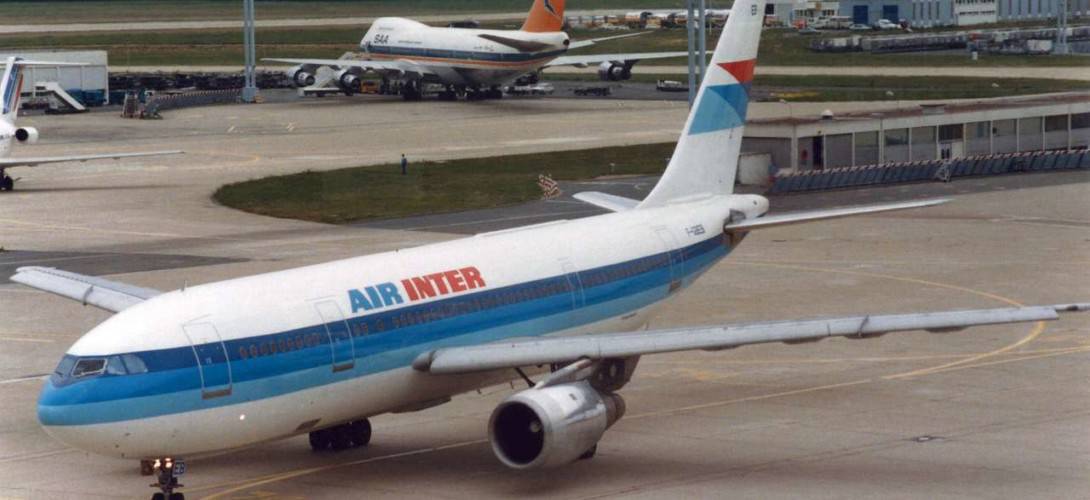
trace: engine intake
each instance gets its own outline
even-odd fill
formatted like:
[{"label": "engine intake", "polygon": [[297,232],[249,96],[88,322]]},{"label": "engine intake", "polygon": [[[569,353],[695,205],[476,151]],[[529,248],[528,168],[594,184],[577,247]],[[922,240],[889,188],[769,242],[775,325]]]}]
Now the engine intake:
[{"label": "engine intake", "polygon": [[288,72],[296,86],[303,87],[309,86],[315,84],[315,77],[313,73],[306,70],[305,66],[298,66],[293,68]]},{"label": "engine intake", "polygon": [[632,75],[631,70],[634,63],[616,63],[607,61],[601,63],[598,68],[598,74],[601,81],[616,81],[629,80]]},{"label": "engine intake", "polygon": [[607,428],[623,416],[625,409],[624,401],[618,394],[598,392],[586,381],[536,389],[529,389],[515,394],[504,401],[494,410],[489,422],[489,436],[494,452],[501,462],[514,469],[528,469],[560,466],[573,462],[597,444]]},{"label": "engine intake", "polygon": [[337,84],[341,90],[345,92],[348,96],[360,91],[360,80],[358,76],[347,69],[339,71],[336,75]]},{"label": "engine intake", "polygon": [[22,127],[15,130],[14,137],[21,143],[26,143],[31,144],[37,142],[39,134],[35,127]]}]

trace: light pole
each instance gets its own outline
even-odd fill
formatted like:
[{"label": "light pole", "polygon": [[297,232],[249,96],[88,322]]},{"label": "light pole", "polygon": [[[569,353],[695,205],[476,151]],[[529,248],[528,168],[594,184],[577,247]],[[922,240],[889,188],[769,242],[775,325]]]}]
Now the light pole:
[{"label": "light pole", "polygon": [[688,97],[689,107],[691,108],[695,99],[695,95],[697,87],[696,66],[695,56],[696,57],[694,14],[694,9],[693,0],[686,0],[687,14],[686,25],[688,44]]},{"label": "light pole", "polygon": [[245,62],[244,75],[244,86],[242,90],[241,98],[243,102],[252,103],[256,100],[257,91],[255,73],[256,58],[255,49],[254,22],[254,0],[243,0],[243,9],[244,58]]},{"label": "light pole", "polygon": [[1057,27],[1056,41],[1053,51],[1054,54],[1069,54],[1069,49],[1067,39],[1067,0],[1058,0]]},{"label": "light pole", "polygon": [[[694,0],[686,0],[687,11],[686,26],[688,38],[688,84],[689,106],[691,107],[695,99],[697,89],[706,71],[706,0],[699,0],[698,6],[694,7]],[[699,25],[697,25],[697,18],[699,18]]]}]

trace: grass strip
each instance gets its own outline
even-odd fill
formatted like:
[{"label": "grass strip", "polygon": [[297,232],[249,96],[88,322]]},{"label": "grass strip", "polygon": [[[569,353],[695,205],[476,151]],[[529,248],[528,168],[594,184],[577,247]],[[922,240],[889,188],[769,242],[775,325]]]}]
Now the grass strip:
[{"label": "grass strip", "polygon": [[379,219],[497,207],[539,199],[542,193],[537,184],[538,174],[548,174],[557,180],[585,180],[607,175],[654,175],[662,172],[675,146],[671,143],[627,146],[434,162],[410,162],[408,175],[401,175],[399,163],[276,176],[224,185],[214,193],[213,199],[226,206],[253,213],[276,217],[339,224]]}]

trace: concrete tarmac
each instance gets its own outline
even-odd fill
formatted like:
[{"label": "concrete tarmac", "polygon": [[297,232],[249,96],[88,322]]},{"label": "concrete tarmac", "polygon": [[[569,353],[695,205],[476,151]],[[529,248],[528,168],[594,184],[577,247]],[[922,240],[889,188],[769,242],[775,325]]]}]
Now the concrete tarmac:
[{"label": "concrete tarmac", "polygon": [[[488,414],[519,385],[493,387],[421,413],[375,417],[372,445],[340,453],[311,453],[303,436],[190,463],[184,481],[189,498],[342,498],[346,496],[463,498],[734,497],[1075,498],[1085,496],[1090,454],[1090,317],[1075,315],[1054,323],[988,327],[949,334],[906,333],[865,341],[840,339],[798,346],[766,345],[716,353],[683,353],[645,357],[624,394],[629,414],[605,434],[596,458],[551,471],[513,472],[498,464],[485,441]],[[273,174],[393,161],[404,151],[413,159],[439,159],[673,140],[686,113],[682,103],[555,100],[407,103],[331,98],[291,103],[201,108],[169,112],[162,121],[130,121],[101,114],[27,117],[20,123],[40,128],[42,142],[18,149],[20,155],[183,148],[187,155],[20,169],[16,192],[0,194],[0,265],[57,265],[161,290],[448,239],[445,228],[341,227],[249,215],[218,206],[208,196],[220,184]],[[832,221],[754,232],[738,250],[663,309],[651,326],[660,327],[836,315],[1072,302],[1090,300],[1090,186],[1085,171],[1049,177],[1011,176],[985,190],[945,184],[955,202],[929,209]],[[51,371],[67,347],[108,314],[13,284],[0,287],[0,498],[134,498],[152,493],[134,462],[92,456],[49,439],[37,424],[34,405],[43,375]],[[867,104],[793,105],[793,114],[862,108]],[[814,205],[853,201],[846,192],[821,194]],[[754,116],[775,116],[783,106],[754,104]]]}]

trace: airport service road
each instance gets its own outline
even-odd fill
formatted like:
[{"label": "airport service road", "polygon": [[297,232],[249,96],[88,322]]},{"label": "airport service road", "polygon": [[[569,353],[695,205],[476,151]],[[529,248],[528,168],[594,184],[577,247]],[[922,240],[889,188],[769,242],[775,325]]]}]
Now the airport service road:
[{"label": "airport service road", "polygon": [[[1090,81],[1090,58],[1087,58],[1087,65],[1082,67],[1026,67],[968,66],[935,67],[923,66],[854,66],[850,65],[832,66],[784,66],[756,65],[756,75],[824,75],[847,76],[915,76],[999,78],[1033,78],[1079,80]],[[651,74],[687,74],[687,66],[644,65],[640,64],[635,67],[635,72]],[[547,70],[554,73],[593,73],[596,69],[584,69],[564,67],[558,67]]]},{"label": "airport service road", "polygon": [[[823,75],[846,76],[911,76],[930,75],[942,77],[1015,78],[1036,78],[1090,81],[1090,57],[1087,67],[898,67],[878,66],[766,66],[758,65],[756,71],[757,75]],[[132,72],[242,72],[243,66],[112,66],[110,70],[117,73]],[[634,73],[651,74],[687,74],[687,67],[681,66],[639,64],[634,67]],[[595,74],[596,68],[555,67],[547,69],[547,73],[564,74]],[[278,65],[257,65],[258,70],[267,71],[279,71],[286,70],[288,66]]]},{"label": "airport service road", "polygon": [[[1055,324],[993,327],[952,335],[910,334],[867,341],[834,340],[803,346],[767,345],[717,353],[690,353],[645,358],[626,394],[630,414],[606,434],[595,460],[543,474],[510,472],[497,463],[483,441],[488,413],[512,389],[492,388],[418,414],[377,417],[372,447],[339,454],[312,455],[301,437],[222,457],[193,461],[185,479],[190,496],[343,498],[346,494],[391,497],[514,497],[678,496],[853,497],[896,494],[911,497],[1079,497],[1090,469],[1090,321],[1083,314]],[[163,289],[446,239],[447,233],[329,226],[246,215],[214,205],[207,196],[219,183],[283,172],[390,161],[404,149],[414,158],[439,158],[671,140],[685,109],[672,103],[533,100],[474,103],[396,103],[329,99],[294,103],[196,109],[168,114],[164,121],[125,121],[103,113],[66,117],[33,117],[22,123],[40,127],[44,141],[21,155],[181,147],[193,151],[185,157],[24,169],[16,192],[0,195],[0,268],[36,264],[70,268]],[[653,327],[822,315],[1073,301],[1090,298],[1087,246],[1090,236],[1088,183],[1083,179],[960,193],[955,204],[919,211],[788,227],[753,234],[736,253],[666,308]],[[0,497],[29,498],[80,496],[130,498],[151,494],[134,463],[93,457],[54,442],[39,430],[34,411],[40,376],[52,370],[64,349],[107,314],[9,284],[0,285]],[[753,113],[772,114],[780,108],[755,104]]]},{"label": "airport service road", "polygon": [[[226,29],[242,27],[242,20],[223,21],[219,20],[207,20],[205,21],[172,21],[150,22],[30,24],[18,25],[0,25],[0,34],[77,32],[116,32],[206,29]],[[343,17],[339,18],[296,19],[260,19],[255,21],[255,27],[262,28],[308,27],[323,26],[365,26],[374,22],[377,17]],[[504,13],[471,13],[413,16],[414,19],[424,23],[440,23],[463,20],[470,16],[475,20],[485,22],[496,21],[521,20],[526,19],[527,11]],[[616,14],[616,10],[583,10],[570,12],[566,15],[576,16]]]}]

